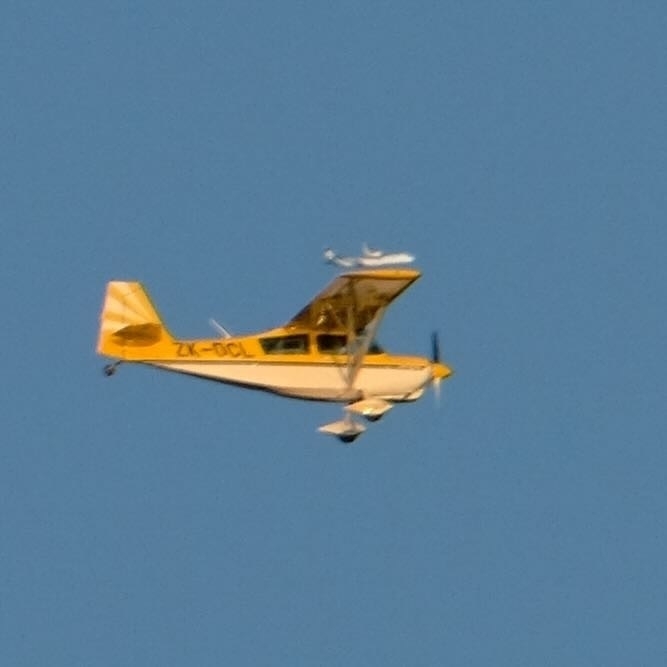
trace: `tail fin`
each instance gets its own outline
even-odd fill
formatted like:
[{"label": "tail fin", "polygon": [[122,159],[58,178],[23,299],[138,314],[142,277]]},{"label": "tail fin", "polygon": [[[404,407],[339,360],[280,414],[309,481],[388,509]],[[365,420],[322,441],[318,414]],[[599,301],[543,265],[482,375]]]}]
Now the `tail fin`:
[{"label": "tail fin", "polygon": [[356,264],[355,260],[351,258],[338,256],[331,248],[327,248],[323,255],[325,262],[333,264],[343,268],[353,268]]},{"label": "tail fin", "polygon": [[100,328],[96,352],[103,355],[122,358],[134,356],[128,348],[146,348],[172,339],[141,283],[133,282],[111,281],[107,285],[102,312],[100,316]]}]

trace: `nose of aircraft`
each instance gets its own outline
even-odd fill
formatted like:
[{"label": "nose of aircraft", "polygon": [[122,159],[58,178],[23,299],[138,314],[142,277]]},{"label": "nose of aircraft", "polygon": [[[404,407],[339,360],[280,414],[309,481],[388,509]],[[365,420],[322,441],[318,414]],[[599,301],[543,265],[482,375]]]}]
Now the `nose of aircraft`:
[{"label": "nose of aircraft", "polygon": [[449,367],[439,362],[437,362],[432,364],[432,373],[433,379],[440,380],[447,378],[453,374],[453,370]]}]

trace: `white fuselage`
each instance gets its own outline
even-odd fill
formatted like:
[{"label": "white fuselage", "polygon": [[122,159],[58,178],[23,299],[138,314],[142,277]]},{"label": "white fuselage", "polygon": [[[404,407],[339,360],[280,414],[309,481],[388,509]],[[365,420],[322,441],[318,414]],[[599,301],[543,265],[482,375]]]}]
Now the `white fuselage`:
[{"label": "white fuselage", "polygon": [[387,253],[365,249],[363,255],[359,257],[345,256],[340,256],[328,248],[324,254],[325,260],[342,268],[376,268],[400,264],[407,264],[415,261],[415,256],[409,253]]},{"label": "white fuselage", "polygon": [[209,362],[167,361],[152,361],[150,365],[176,372],[192,375],[217,381],[304,399],[339,402],[371,397],[376,397],[392,401],[413,401],[421,396],[425,386],[433,379],[430,364],[408,366],[371,364],[362,366],[351,389],[346,384],[346,365],[320,362],[287,362],[213,361]]}]

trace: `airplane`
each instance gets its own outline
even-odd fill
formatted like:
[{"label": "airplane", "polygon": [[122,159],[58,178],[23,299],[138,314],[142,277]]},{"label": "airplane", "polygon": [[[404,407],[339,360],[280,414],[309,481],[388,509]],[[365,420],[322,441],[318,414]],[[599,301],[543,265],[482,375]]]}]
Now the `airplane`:
[{"label": "airplane", "polygon": [[411,263],[415,260],[415,256],[409,253],[402,252],[398,253],[385,253],[384,251],[370,248],[364,243],[362,246],[362,255],[358,257],[346,256],[340,256],[328,247],[324,252],[323,256],[326,262],[334,264],[342,268],[368,268]]},{"label": "airplane", "polygon": [[431,358],[391,354],[382,349],[376,340],[376,334],[387,308],[421,276],[415,269],[365,269],[344,273],[336,277],[302,309],[283,326],[244,336],[234,336],[215,322],[220,337],[209,339],[183,339],[174,337],[164,324],[142,284],[135,281],[112,281],[107,284],[100,320],[97,353],[116,360],[103,368],[107,376],[113,375],[121,363],[137,363],[250,389],[261,390],[287,397],[344,404],[342,419],[319,427],[319,431],[336,437],[344,443],[351,443],[367,429],[355,416],[376,422],[397,403],[414,401],[421,397],[427,387],[433,386],[438,396],[440,382],[452,374],[452,369],[440,361],[438,336],[433,334]]}]

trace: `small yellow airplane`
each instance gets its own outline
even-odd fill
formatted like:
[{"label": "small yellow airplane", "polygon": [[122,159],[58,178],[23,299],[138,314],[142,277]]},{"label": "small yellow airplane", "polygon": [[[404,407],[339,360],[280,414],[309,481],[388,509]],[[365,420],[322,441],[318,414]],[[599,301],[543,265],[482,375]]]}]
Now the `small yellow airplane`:
[{"label": "small yellow airplane", "polygon": [[437,335],[432,336],[432,358],[388,354],[376,342],[375,335],[388,306],[421,276],[415,269],[368,269],[348,272],[338,276],[294,317],[281,327],[246,336],[232,336],[218,324],[220,338],[187,340],[174,337],[166,328],[141,283],[114,281],[108,283],[101,315],[97,352],[117,360],[104,367],[105,375],[112,376],[120,363],[133,362],[246,388],[266,391],[294,398],[345,403],[343,419],[320,427],[319,431],[339,438],[342,442],[351,443],[367,429],[353,415],[361,416],[371,422],[380,419],[394,404],[418,399],[431,384],[438,393],[440,381],[450,376],[453,370],[440,362]]}]

